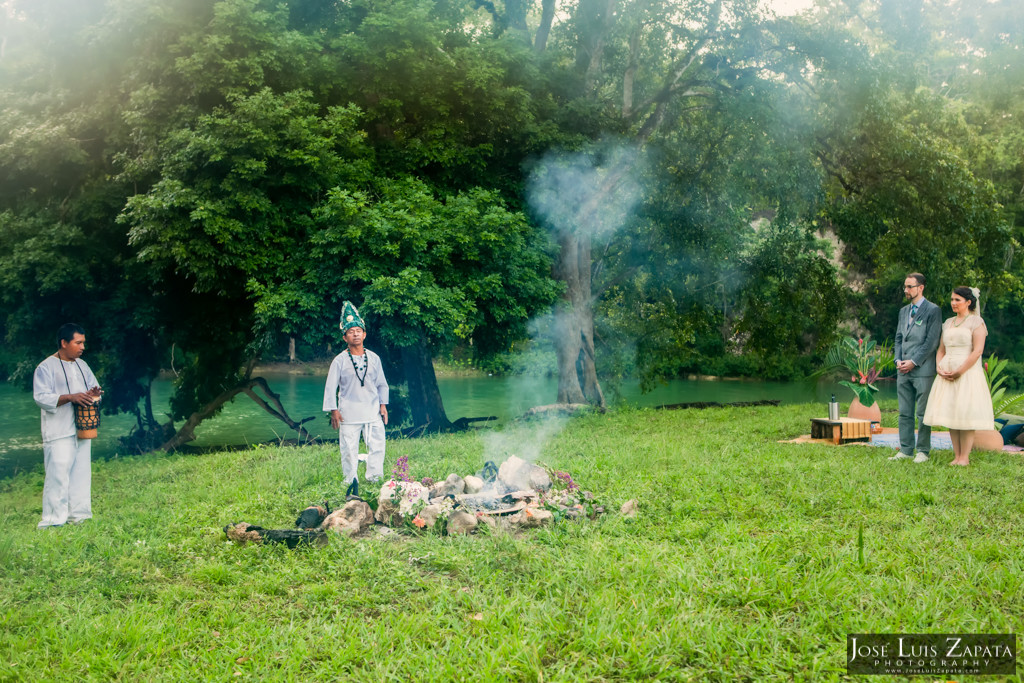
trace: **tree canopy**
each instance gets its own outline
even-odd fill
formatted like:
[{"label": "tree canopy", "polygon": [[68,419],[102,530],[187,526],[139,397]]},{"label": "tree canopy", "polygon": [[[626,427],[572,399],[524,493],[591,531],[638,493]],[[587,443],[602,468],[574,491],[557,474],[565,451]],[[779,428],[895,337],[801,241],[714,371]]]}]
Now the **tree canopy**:
[{"label": "tree canopy", "polygon": [[433,354],[463,344],[481,357],[505,351],[524,338],[531,318],[554,310],[560,400],[604,402],[600,379],[635,372],[647,383],[693,371],[791,377],[804,374],[843,328],[867,329],[884,338],[901,300],[896,286],[911,269],[927,272],[933,299],[958,283],[981,286],[996,350],[1013,354],[1019,345],[1021,268],[1016,259],[1022,219],[1024,82],[1018,2],[827,3],[799,17],[774,17],[747,0],[508,0],[399,0],[390,3],[245,0],[10,0],[0,12],[0,327],[6,340],[0,370],[23,382],[65,319],[85,324],[108,389],[108,409],[134,412],[142,430],[158,427],[147,398],[153,377],[173,363],[179,372],[171,409],[176,421],[216,412],[219,399],[252,388],[252,367],[287,337],[324,352],[339,341],[334,320],[344,298],[358,302],[398,379],[407,383],[415,423],[447,425],[431,364]]}]

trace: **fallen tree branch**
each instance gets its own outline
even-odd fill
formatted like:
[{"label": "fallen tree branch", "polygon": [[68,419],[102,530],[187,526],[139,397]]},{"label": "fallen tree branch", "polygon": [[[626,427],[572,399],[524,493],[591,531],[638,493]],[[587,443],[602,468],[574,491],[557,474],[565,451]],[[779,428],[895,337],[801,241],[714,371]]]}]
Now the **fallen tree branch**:
[{"label": "fallen tree branch", "polygon": [[780,406],[780,400],[760,400],[756,401],[747,401],[723,403],[715,402],[694,402],[674,404],[668,404],[657,406],[656,409],[663,410],[697,409],[735,407]]},{"label": "fallen tree branch", "polygon": [[[310,417],[297,422],[288,415],[280,400],[280,396],[272,391],[264,377],[256,377],[245,380],[226,390],[193,414],[189,418],[173,436],[160,446],[161,451],[175,451],[195,438],[195,429],[203,421],[214,415],[222,406],[240,393],[244,393],[270,414],[282,421],[298,433],[298,440],[309,442],[317,442],[317,438],[310,435],[302,425],[315,417]],[[269,399],[263,399],[252,390],[258,386]],[[268,400],[274,403],[276,409],[269,404]]]}]

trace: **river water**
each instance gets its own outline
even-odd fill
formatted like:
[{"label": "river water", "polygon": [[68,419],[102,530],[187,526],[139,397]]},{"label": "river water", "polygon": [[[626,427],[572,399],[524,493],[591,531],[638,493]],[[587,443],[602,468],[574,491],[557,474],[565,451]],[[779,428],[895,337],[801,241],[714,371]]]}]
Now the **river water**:
[{"label": "river water", "polygon": [[[785,403],[827,403],[831,392],[836,392],[840,401],[849,402],[850,392],[832,382],[772,382],[737,380],[674,380],[644,395],[635,381],[626,381],[615,391],[605,386],[610,405],[652,406],[689,402],[729,402],[775,399]],[[438,378],[446,413],[451,420],[463,417],[496,416],[502,421],[519,416],[531,407],[553,403],[556,397],[557,380],[553,378],[475,377]],[[42,466],[39,410],[33,402],[30,394],[0,381],[0,479]],[[218,415],[200,425],[194,446],[212,446],[250,444],[294,436],[283,423],[269,415],[244,395],[240,395]],[[317,416],[305,427],[314,435],[326,437],[333,435],[321,409],[325,377],[291,374],[265,374],[273,391],[280,394],[283,405],[293,419]],[[109,457],[117,454],[117,438],[128,433],[134,424],[134,417],[125,415],[109,416],[104,414],[99,437],[93,442],[94,457]],[[161,380],[153,384],[153,410],[162,420],[172,388],[171,381]],[[895,398],[895,383],[885,383],[881,398]]]}]

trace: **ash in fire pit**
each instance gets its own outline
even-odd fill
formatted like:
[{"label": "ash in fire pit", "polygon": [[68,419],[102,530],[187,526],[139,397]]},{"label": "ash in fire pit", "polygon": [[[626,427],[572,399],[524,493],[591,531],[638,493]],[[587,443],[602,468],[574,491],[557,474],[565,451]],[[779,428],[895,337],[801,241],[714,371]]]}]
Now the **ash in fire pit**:
[{"label": "ash in fire pit", "polygon": [[498,467],[489,462],[480,474],[491,475],[489,482],[482,476],[471,475],[463,478],[453,474],[429,487],[408,480],[404,463],[400,462],[395,471],[396,477],[383,485],[378,498],[377,522],[394,526],[408,522],[421,529],[429,527],[444,533],[470,533],[480,523],[523,527],[540,526],[561,518],[572,518],[603,513],[603,508],[593,504],[591,496],[580,491],[568,474],[550,471],[544,467],[527,462],[516,456],[511,456]]}]

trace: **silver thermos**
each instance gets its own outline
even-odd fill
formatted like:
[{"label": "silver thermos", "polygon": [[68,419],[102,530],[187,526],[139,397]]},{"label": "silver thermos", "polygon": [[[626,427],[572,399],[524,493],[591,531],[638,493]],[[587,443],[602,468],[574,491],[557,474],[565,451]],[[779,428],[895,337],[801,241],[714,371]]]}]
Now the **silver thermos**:
[{"label": "silver thermos", "polygon": [[829,420],[834,421],[838,421],[840,417],[839,405],[834,394],[832,394],[831,399],[828,405],[829,416]]}]

